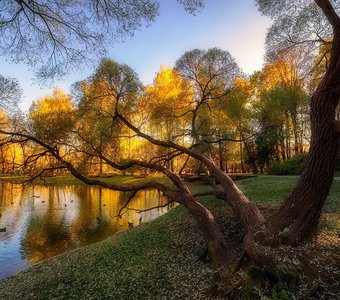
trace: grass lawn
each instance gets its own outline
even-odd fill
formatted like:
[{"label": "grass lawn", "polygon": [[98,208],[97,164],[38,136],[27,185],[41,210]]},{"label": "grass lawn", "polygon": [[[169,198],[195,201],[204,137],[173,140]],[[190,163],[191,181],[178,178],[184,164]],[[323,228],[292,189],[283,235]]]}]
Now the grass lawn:
[{"label": "grass lawn", "polygon": [[[45,261],[0,282],[0,299],[183,299],[209,299],[207,292],[212,284],[213,271],[203,255],[204,251],[203,240],[194,220],[180,205],[164,215],[149,223],[130,229],[99,243],[71,251]],[[264,176],[246,179],[237,182],[240,188],[254,201],[260,205],[273,209],[284,196],[288,194],[297,179],[291,178]],[[340,241],[337,236],[340,232],[339,219],[340,181],[336,181],[333,186],[329,197],[326,203],[321,224],[321,235],[323,243],[330,244]],[[211,197],[205,197],[200,200],[213,211],[222,227],[228,234],[232,247],[236,254],[240,254],[239,246],[242,239],[242,233],[240,225],[224,202],[218,201]],[[194,181],[191,185],[195,191],[202,191],[209,186]],[[132,178],[118,177],[105,180],[135,180]],[[65,183],[65,179],[55,179],[54,182]]]},{"label": "grass lawn", "polygon": [[[288,195],[295,185],[298,179],[293,176],[274,176],[260,175],[260,176],[248,179],[237,181],[237,184],[239,187],[251,200],[260,205],[277,205]],[[323,210],[327,212],[340,212],[340,206],[339,208],[340,198],[340,181],[334,181],[330,193],[324,205]]]}]

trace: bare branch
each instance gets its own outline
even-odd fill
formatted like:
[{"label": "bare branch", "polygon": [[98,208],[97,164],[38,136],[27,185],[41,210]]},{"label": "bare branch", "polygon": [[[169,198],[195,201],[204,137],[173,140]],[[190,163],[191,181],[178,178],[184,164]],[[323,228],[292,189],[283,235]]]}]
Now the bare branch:
[{"label": "bare branch", "polygon": [[340,18],[338,14],[335,11],[332,5],[329,0],[315,0],[315,1],[320,8],[321,8],[331,25],[332,25],[334,32],[339,32],[340,30]]}]

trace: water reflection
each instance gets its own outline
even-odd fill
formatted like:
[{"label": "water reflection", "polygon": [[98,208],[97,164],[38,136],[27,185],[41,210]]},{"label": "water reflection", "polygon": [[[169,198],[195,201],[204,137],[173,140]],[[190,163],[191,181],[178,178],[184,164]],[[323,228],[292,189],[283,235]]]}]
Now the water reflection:
[{"label": "water reflection", "polygon": [[[71,185],[59,186],[47,186],[37,185],[29,187],[20,184],[0,183],[0,228],[6,227],[6,232],[0,232],[0,278],[6,277],[32,264],[74,248],[90,244],[101,240],[131,225],[135,226],[142,222],[146,222],[166,212],[170,207],[158,208],[143,212],[131,210],[124,210],[121,218],[117,217],[119,211],[132,194],[121,192],[113,191],[97,187],[91,187]],[[144,190],[137,193],[130,202],[129,207],[144,209],[166,204],[167,200],[157,190]]]}]

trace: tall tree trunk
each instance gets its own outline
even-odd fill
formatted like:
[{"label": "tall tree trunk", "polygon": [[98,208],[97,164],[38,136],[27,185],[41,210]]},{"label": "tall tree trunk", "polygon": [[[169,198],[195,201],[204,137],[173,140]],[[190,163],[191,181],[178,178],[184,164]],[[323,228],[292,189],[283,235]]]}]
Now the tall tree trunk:
[{"label": "tall tree trunk", "polygon": [[286,121],[285,119],[286,126],[285,131],[286,149],[286,155],[287,159],[290,159],[291,157],[291,145],[290,140],[291,134],[290,130],[291,132],[289,121],[289,115],[287,111],[286,116]]},{"label": "tall tree trunk", "polygon": [[99,159],[99,175],[102,175],[103,173],[103,161],[101,157]]},{"label": "tall tree trunk", "polygon": [[[280,157],[280,153],[279,146],[280,145],[276,144],[274,146],[274,152],[275,160],[276,162],[280,162],[281,161]],[[266,162],[263,162],[263,166],[265,163]]]},{"label": "tall tree trunk", "polygon": [[219,149],[219,165],[221,170],[225,172],[226,170],[225,156],[223,143],[221,142],[220,141],[218,145]]},{"label": "tall tree trunk", "polygon": [[286,160],[286,153],[285,140],[283,134],[283,132],[280,138],[281,152],[281,154],[282,160]]},{"label": "tall tree trunk", "polygon": [[[255,155],[251,149],[250,148],[249,144],[244,140],[244,146],[248,156],[248,160],[251,166],[253,174],[258,174],[258,169],[255,162],[256,161],[255,156]],[[241,138],[244,139],[244,136],[242,134]]]},{"label": "tall tree trunk", "polygon": [[[310,240],[316,232],[322,207],[328,195],[333,179],[339,146],[339,121],[335,121],[335,114],[337,106],[339,102],[340,93],[340,20],[338,18],[337,29],[335,32],[330,66],[312,97],[311,104],[311,131],[312,135],[310,149],[305,169],[304,170],[296,187],[284,202],[280,208],[270,219],[266,226],[269,237],[266,241],[277,242],[287,244],[295,244],[306,240]],[[317,2],[325,3],[321,0]]]},{"label": "tall tree trunk", "polygon": [[245,173],[244,168],[243,156],[243,152],[242,141],[239,142],[240,151],[240,155],[241,171],[243,173]]},{"label": "tall tree trunk", "polygon": [[293,244],[310,239],[316,231],[322,207],[327,196],[333,180],[336,159],[338,151],[338,134],[335,129],[334,122],[334,102],[337,100],[331,95],[323,92],[320,90],[313,95],[312,112],[312,137],[310,151],[305,169],[296,187],[277,212],[269,221],[268,226],[270,233],[278,235],[281,243]]},{"label": "tall tree trunk", "polygon": [[299,151],[301,147],[300,148],[299,140],[298,127],[297,116],[297,112],[295,111],[293,112],[291,112],[291,116],[293,128],[294,142],[294,155],[296,155],[301,151]]},{"label": "tall tree trunk", "polygon": [[2,146],[0,150],[1,156],[1,160],[2,170],[2,174],[5,174],[5,168],[6,170],[5,164],[6,166],[5,160],[6,162],[5,152],[3,147]]}]

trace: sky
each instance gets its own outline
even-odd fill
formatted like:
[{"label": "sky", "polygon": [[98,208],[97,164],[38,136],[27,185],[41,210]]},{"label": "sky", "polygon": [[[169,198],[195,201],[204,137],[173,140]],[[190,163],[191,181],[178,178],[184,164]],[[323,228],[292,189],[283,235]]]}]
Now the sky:
[{"label": "sky", "polygon": [[[243,71],[248,74],[262,68],[265,49],[265,40],[266,30],[270,25],[270,19],[260,15],[256,8],[254,0],[206,0],[204,9],[195,16],[189,14],[174,0],[160,0],[160,14],[151,26],[140,28],[133,36],[128,38],[122,43],[112,42],[107,57],[121,63],[125,63],[134,69],[144,84],[151,84],[156,73],[160,70],[160,65],[173,66],[178,58],[187,51],[194,49],[207,49],[216,47],[229,51]],[[26,65],[7,62],[4,57],[0,57],[0,75],[17,78],[23,90],[23,97],[20,107],[24,112],[28,110],[32,102],[51,93],[55,86],[67,92],[72,83],[86,78],[94,72],[97,62],[91,67],[80,66],[78,70],[72,70],[69,75],[62,79],[46,86],[38,85],[34,79],[34,71],[28,69]]]}]

